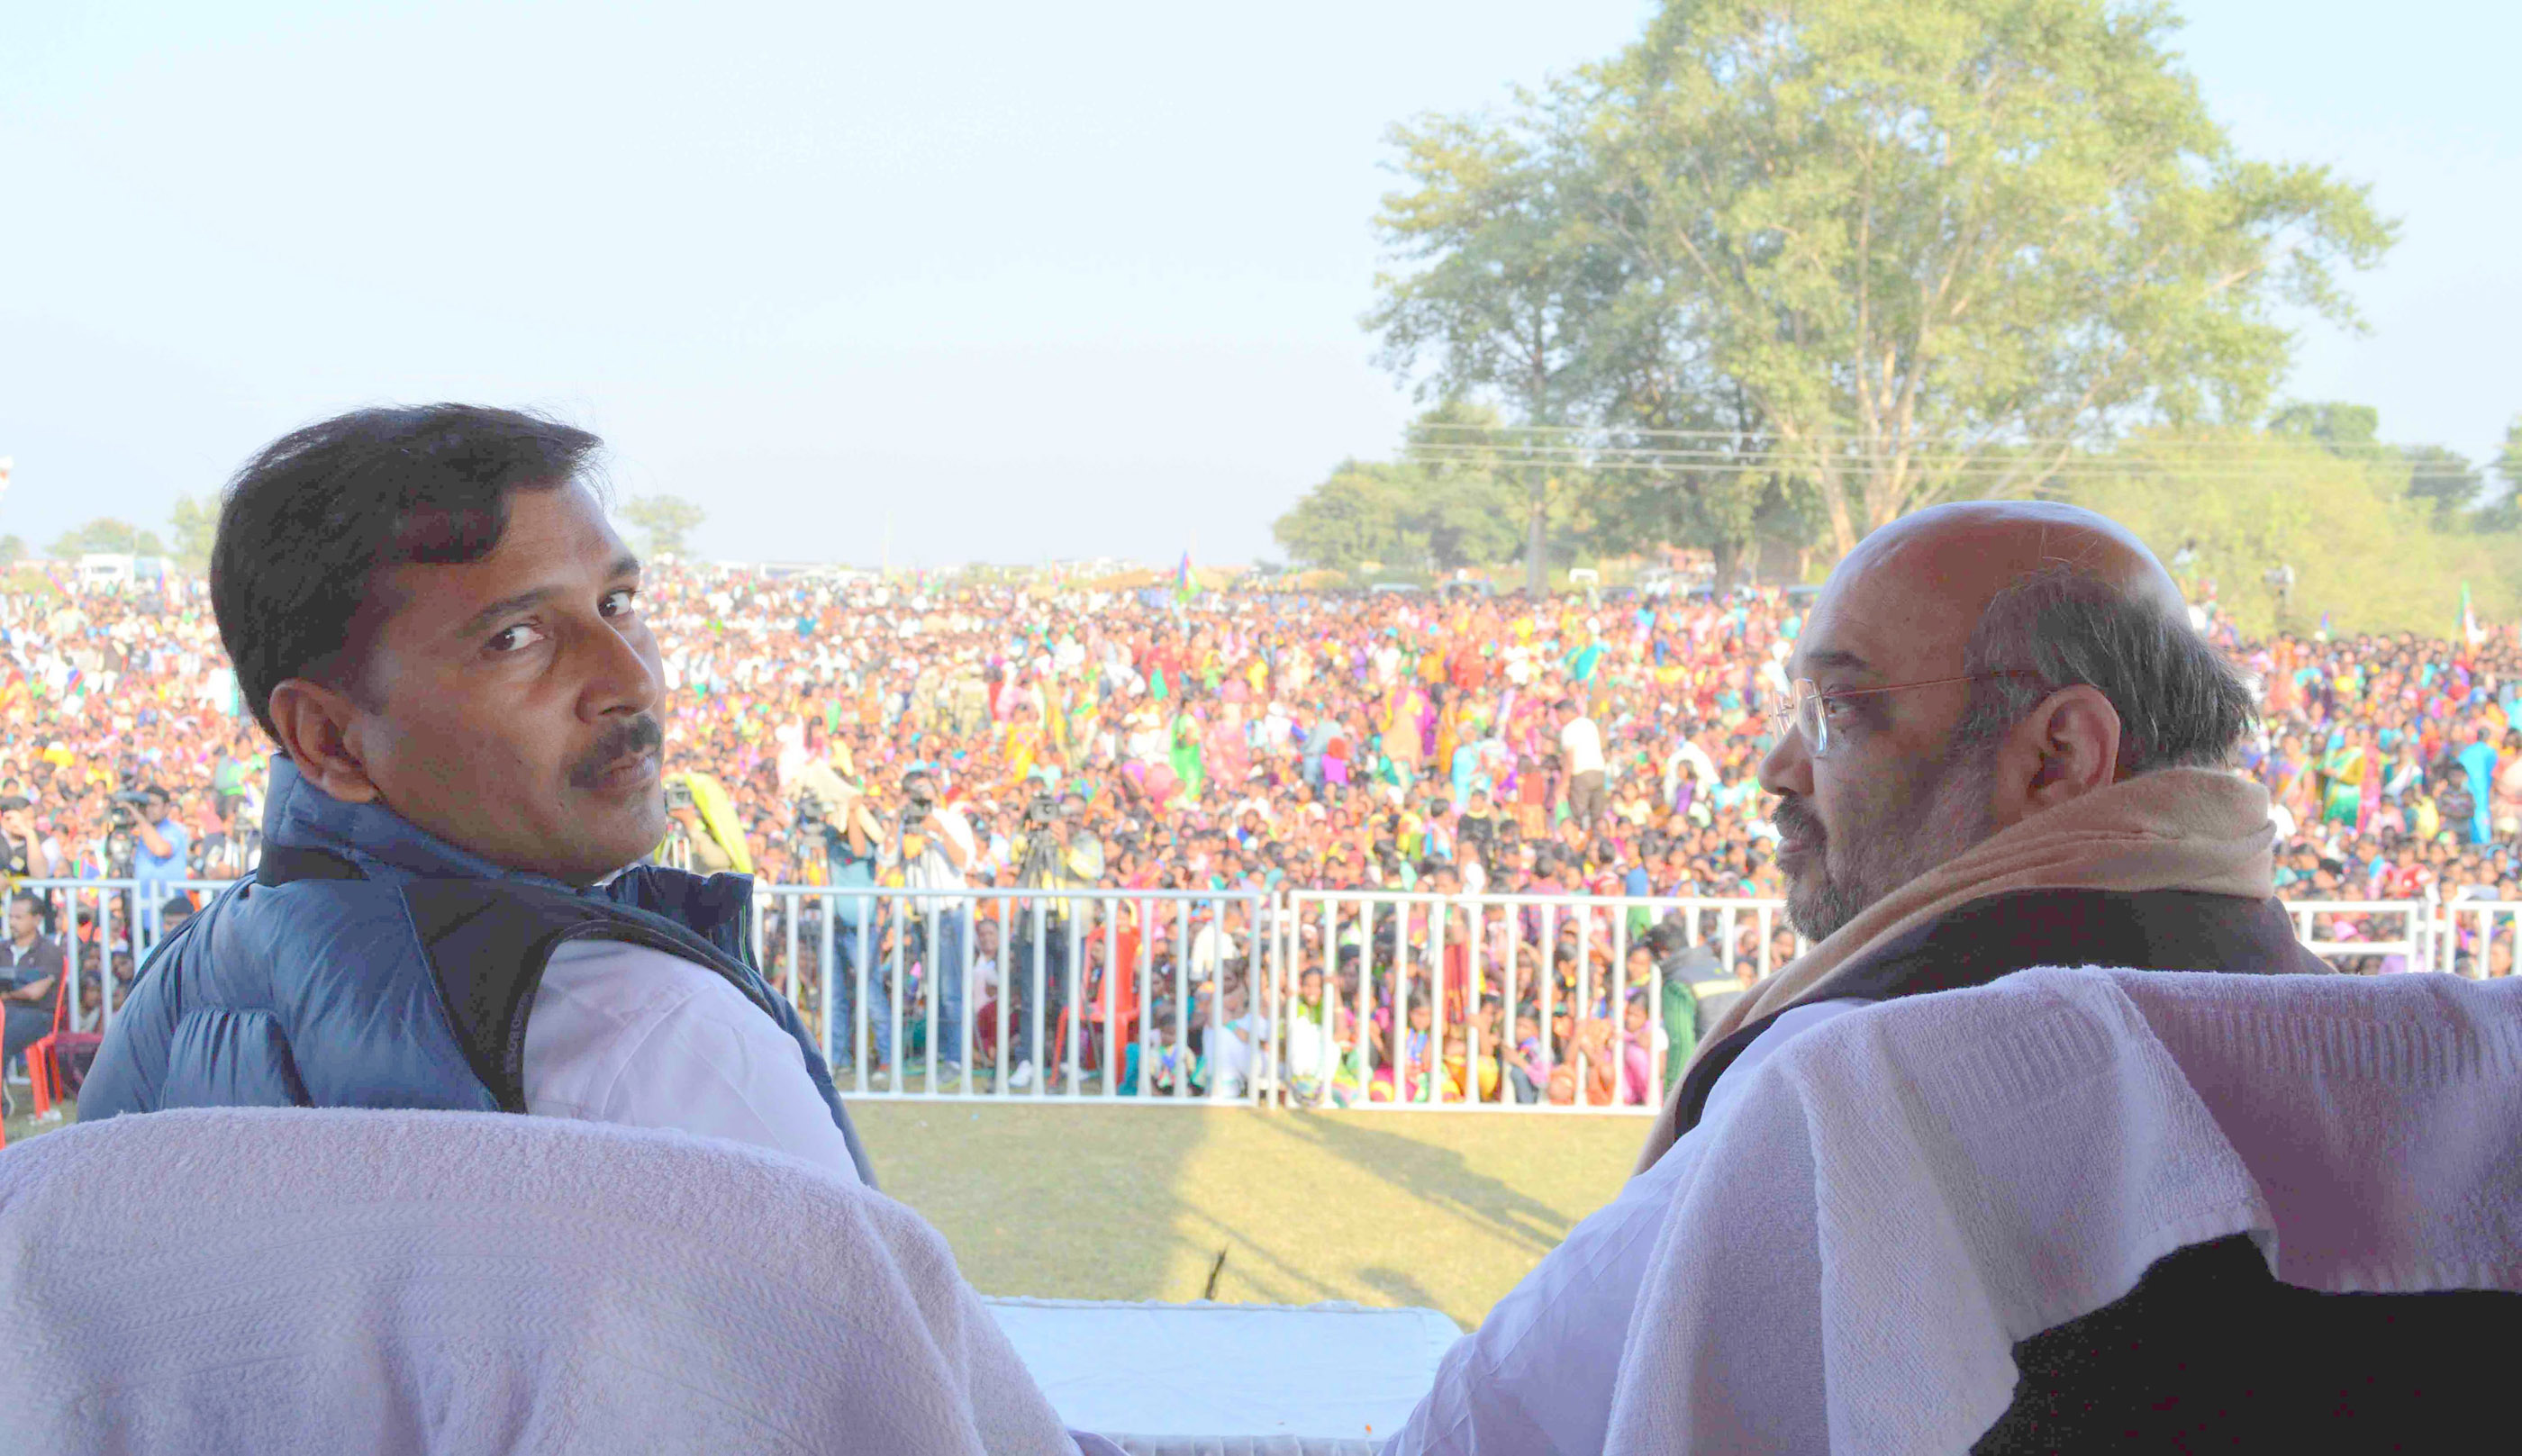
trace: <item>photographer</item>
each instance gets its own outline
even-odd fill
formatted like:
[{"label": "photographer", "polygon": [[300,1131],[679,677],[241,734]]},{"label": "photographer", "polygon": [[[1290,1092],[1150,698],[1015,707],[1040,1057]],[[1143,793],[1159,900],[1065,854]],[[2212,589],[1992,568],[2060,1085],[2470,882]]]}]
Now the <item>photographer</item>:
[{"label": "photographer", "polygon": [[220,798],[224,809],[221,823],[203,838],[200,877],[207,880],[236,880],[254,873],[259,864],[261,845],[259,796],[246,794]]},{"label": "photographer", "polygon": [[[884,840],[879,861],[886,870],[899,870],[903,887],[916,890],[958,891],[968,888],[966,875],[976,856],[976,842],[970,826],[958,808],[939,802],[934,779],[926,769],[914,767],[902,777],[903,805]],[[960,895],[920,895],[908,907],[927,984],[935,989],[936,1041],[931,1051],[942,1077],[960,1073],[960,1024],[966,990],[963,953],[970,913],[968,900]],[[906,1026],[913,1024],[921,1010],[916,1004],[905,1004]]]},{"label": "photographer", "polygon": [[[1046,889],[1087,888],[1099,884],[1105,869],[1103,844],[1085,824],[1086,798],[1074,790],[1056,798],[1046,786],[1029,800],[1019,841],[1018,887]],[[1092,921],[1094,899],[1082,897],[1046,898],[1039,957],[1044,1027],[1053,1037],[1067,1003],[1070,918],[1075,915],[1082,927]],[[1019,1090],[1030,1085],[1034,1074],[1030,1006],[1035,984],[1034,920],[1028,903],[1018,900],[1008,978],[1015,990],[1010,1013],[1010,1038],[1014,1062],[1009,1084]]]},{"label": "photographer", "polygon": [[664,799],[672,826],[660,857],[663,862],[703,875],[731,872],[753,874],[752,855],[734,814],[732,801],[717,779],[700,772],[677,772],[663,779]]},{"label": "photographer", "polygon": [[[818,834],[826,862],[825,885],[837,889],[873,887],[877,848],[885,834],[860,790],[826,759],[812,759],[797,772],[791,803],[798,831]],[[851,1032],[857,1006],[859,937],[870,912],[870,896],[835,895],[832,901],[834,963],[831,972],[837,1016],[832,1044],[840,1066],[853,1065],[857,1044]],[[874,1043],[880,1060],[890,1057],[889,1021],[871,1016],[876,1027]],[[875,939],[869,930],[869,954],[874,959]]]},{"label": "photographer", "polygon": [[152,909],[179,891],[179,885],[190,876],[188,832],[171,815],[171,794],[163,787],[153,783],[142,790],[116,793],[111,799],[113,832],[108,839],[109,873],[116,878],[131,878],[138,882],[130,904],[133,934],[148,936],[144,949],[160,938]]},{"label": "photographer", "polygon": [[[41,835],[34,825],[31,801],[23,796],[13,795],[0,798],[0,883],[13,886],[23,881],[63,878],[68,871],[58,840]],[[42,913],[45,933],[52,933],[56,927],[52,907],[46,901]]]}]

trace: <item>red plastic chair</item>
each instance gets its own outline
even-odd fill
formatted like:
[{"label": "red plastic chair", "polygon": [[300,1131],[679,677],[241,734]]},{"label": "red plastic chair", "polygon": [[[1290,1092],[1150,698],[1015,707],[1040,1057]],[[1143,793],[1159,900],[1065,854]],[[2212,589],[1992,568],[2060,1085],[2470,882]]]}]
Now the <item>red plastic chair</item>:
[{"label": "red plastic chair", "polygon": [[38,1117],[49,1114],[54,1102],[65,1097],[70,1055],[84,1052],[92,1055],[101,1044],[103,1033],[74,1031],[67,1025],[71,999],[67,975],[57,978],[55,989],[56,1011],[52,1032],[28,1045],[24,1053],[31,1084],[33,1107]]}]

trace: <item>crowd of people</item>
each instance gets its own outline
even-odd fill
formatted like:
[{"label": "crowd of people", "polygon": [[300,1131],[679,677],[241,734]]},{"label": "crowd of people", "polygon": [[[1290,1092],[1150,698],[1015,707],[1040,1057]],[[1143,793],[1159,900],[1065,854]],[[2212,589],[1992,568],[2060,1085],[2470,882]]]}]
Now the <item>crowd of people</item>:
[{"label": "crowd of people", "polygon": [[[1781,591],[1526,600],[1472,591],[1354,596],[821,578],[671,563],[649,569],[639,602],[663,649],[670,836],[658,858],[782,886],[907,886],[948,897],[905,918],[847,901],[836,913],[840,1004],[880,1069],[892,1064],[890,998],[910,998],[907,1034],[924,1046],[923,986],[938,981],[939,1062],[955,1069],[966,1001],[990,1060],[1002,980],[1011,981],[1015,1074],[1032,1076],[1030,964],[1044,964],[1056,1024],[1074,941],[1083,1017],[1120,1026],[1116,1042],[1090,1029],[1076,1056],[1154,1091],[1240,1086],[1268,1022],[1253,983],[1256,895],[1289,889],[1775,899],[1783,890],[1757,769],[1774,737],[1803,606]],[[126,982],[164,924],[201,903],[178,883],[251,873],[271,749],[241,707],[201,581],[84,592],[21,572],[0,608],[0,850],[12,880],[132,879],[138,892],[83,900],[67,930],[48,899],[43,933],[78,935]],[[1306,984],[1279,1048],[1304,1096],[1652,1101],[1700,1020],[1688,985],[1739,985],[1738,968],[1779,965],[1797,949],[1781,919],[1579,916],[1455,908],[1449,933],[1421,905],[1404,919],[1397,978],[1383,929],[1352,910],[1299,924],[1290,940]],[[2193,618],[2259,682],[2263,721],[2235,767],[2270,790],[2282,894],[2318,900],[2522,899],[2522,642],[2511,625],[2453,635],[2241,635],[2205,589]],[[1159,898],[1124,910],[1053,900],[1065,940],[954,892],[1015,887],[1209,893],[1186,912]],[[795,965],[787,964],[786,899],[771,902],[763,944],[773,973],[815,986],[826,928],[809,899]],[[2322,928],[2331,938],[2394,938],[2377,918],[2337,913]],[[2510,940],[2484,948],[2487,975],[2510,970]],[[861,969],[873,974],[865,1015],[851,1012]],[[1144,1016],[1131,967],[1155,970]],[[969,981],[916,968],[970,963]],[[1519,951],[1523,985],[1498,979]]]}]

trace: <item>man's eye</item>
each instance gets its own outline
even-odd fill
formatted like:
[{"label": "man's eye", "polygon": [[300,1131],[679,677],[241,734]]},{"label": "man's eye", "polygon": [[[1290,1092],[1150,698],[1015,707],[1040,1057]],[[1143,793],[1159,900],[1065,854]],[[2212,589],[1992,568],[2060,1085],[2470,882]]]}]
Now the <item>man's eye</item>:
[{"label": "man's eye", "polygon": [[486,645],[487,650],[495,655],[511,655],[543,640],[543,634],[537,628],[529,624],[516,624],[495,633]]},{"label": "man's eye", "polygon": [[637,588],[626,587],[617,589],[604,597],[600,605],[603,614],[610,616],[625,614],[635,609],[638,592]]}]

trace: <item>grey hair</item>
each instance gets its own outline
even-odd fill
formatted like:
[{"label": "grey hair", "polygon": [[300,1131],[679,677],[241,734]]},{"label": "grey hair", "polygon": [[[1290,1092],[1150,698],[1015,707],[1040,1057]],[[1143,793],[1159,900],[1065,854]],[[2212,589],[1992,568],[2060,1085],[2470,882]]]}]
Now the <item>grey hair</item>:
[{"label": "grey hair", "polygon": [[2031,574],[1997,594],[1985,609],[1966,648],[1964,669],[1974,675],[2008,671],[2037,674],[1978,677],[1954,743],[1961,748],[1990,746],[2051,695],[2068,686],[2088,685],[2100,691],[2116,710],[2123,726],[2118,770],[2128,775],[2172,766],[2223,767],[2229,762],[2255,714],[2251,690],[2239,670],[2184,620],[2134,600],[2115,585],[2065,565]]}]

